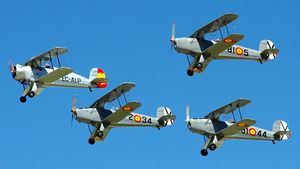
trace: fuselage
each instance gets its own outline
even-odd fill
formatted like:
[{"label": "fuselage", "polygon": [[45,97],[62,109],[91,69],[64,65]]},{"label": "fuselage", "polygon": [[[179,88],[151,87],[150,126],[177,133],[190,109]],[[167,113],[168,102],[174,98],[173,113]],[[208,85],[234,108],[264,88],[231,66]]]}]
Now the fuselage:
[{"label": "fuselage", "polygon": [[[52,72],[57,69],[59,69],[57,67],[51,68],[47,68],[43,67],[35,68],[28,66],[16,65],[16,72],[14,76],[14,79],[28,85],[30,83],[34,82],[38,83],[36,80],[43,76],[44,76]],[[57,86],[70,87],[80,87],[84,88],[89,87],[93,87],[90,83],[90,79],[87,78],[72,72],[72,73],[69,74],[51,83],[50,83],[37,84],[38,87]]]},{"label": "fuselage", "polygon": [[[114,108],[110,110],[102,108],[97,109],[95,108],[80,108],[76,110],[77,117],[76,115],[76,120],[80,122],[88,123],[89,124],[93,124],[102,123],[104,119],[115,112]],[[148,126],[157,127],[158,123],[158,118],[132,112],[119,122],[109,124],[110,127],[125,127],[144,126]]]},{"label": "fuselage", "polygon": [[[209,137],[210,136],[215,135],[220,131],[230,126],[236,124],[233,122],[223,121],[219,121],[217,120],[213,121],[210,119],[194,118],[196,119],[190,119],[189,122],[189,128],[192,132],[207,136]],[[263,129],[254,126],[250,126],[245,129],[233,135],[225,135],[223,139],[243,139],[262,140],[274,140],[274,136],[275,132]]]},{"label": "fuselage", "polygon": [[[209,40],[193,38],[175,38],[174,42],[174,46],[177,52],[194,56],[198,54],[201,54],[204,50],[217,43],[218,41]],[[258,60],[260,57],[260,51],[259,51],[241,46],[237,45],[233,45],[227,49],[219,54],[215,56],[211,56],[215,59],[235,59],[254,60]]]}]

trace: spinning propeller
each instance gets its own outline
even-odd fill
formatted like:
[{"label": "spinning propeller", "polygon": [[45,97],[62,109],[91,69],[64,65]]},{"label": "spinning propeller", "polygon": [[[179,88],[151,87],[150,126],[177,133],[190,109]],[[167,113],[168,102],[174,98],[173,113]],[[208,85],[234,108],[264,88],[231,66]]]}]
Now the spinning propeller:
[{"label": "spinning propeller", "polygon": [[186,118],[185,123],[186,121],[187,128],[191,128],[190,118],[189,114],[190,116],[189,105],[187,105],[186,108]]},{"label": "spinning propeller", "polygon": [[76,117],[77,116],[76,107],[76,95],[73,95],[72,100],[72,106],[71,110],[72,114],[71,121],[71,127],[73,123],[74,115]]},{"label": "spinning propeller", "polygon": [[171,48],[174,48],[175,44],[176,46],[175,37],[175,24],[173,24],[172,27],[172,32],[170,40],[171,44]]},{"label": "spinning propeller", "polygon": [[15,78],[16,74],[16,65],[15,67],[13,63],[10,59],[9,62],[9,68],[13,78]]}]

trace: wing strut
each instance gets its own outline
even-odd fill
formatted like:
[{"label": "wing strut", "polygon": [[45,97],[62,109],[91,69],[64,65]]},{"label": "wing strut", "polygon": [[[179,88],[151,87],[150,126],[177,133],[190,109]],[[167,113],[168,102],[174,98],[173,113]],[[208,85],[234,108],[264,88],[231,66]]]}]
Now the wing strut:
[{"label": "wing strut", "polygon": [[232,104],[231,105],[232,113],[235,124],[236,122],[235,115],[234,114],[234,110]]},{"label": "wing strut", "polygon": [[50,61],[52,69],[54,70],[52,58],[51,53],[49,50]]},{"label": "wing strut", "polygon": [[119,98],[117,98],[119,106],[122,107],[121,103]]},{"label": "wing strut", "polygon": [[229,35],[229,32],[227,24],[225,25],[226,29],[227,35]]},{"label": "wing strut", "polygon": [[241,113],[239,103],[237,106],[239,111],[240,119],[243,120],[242,115]]},{"label": "wing strut", "polygon": [[122,90],[123,95],[126,105],[128,102],[124,91]]},{"label": "wing strut", "polygon": [[56,52],[57,60],[58,62],[58,66],[61,67],[60,61],[59,58],[58,52]]},{"label": "wing strut", "polygon": [[218,25],[219,29],[218,27],[222,40],[223,38],[223,36],[221,28],[219,22],[217,21]]}]

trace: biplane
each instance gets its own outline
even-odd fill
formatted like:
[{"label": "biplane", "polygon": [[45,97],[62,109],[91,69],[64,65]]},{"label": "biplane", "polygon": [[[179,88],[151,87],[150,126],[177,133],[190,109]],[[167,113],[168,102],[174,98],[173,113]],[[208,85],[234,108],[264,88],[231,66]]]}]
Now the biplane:
[{"label": "biplane", "polygon": [[[278,120],[273,123],[273,127],[271,131],[253,126],[256,122],[255,120],[247,118],[242,119],[242,114],[240,108],[252,102],[246,99],[239,99],[215,110],[208,114],[203,118],[190,118],[189,113],[189,106],[187,106],[186,111],[186,121],[188,129],[194,133],[200,134],[204,136],[205,143],[200,153],[204,156],[208,155],[208,149],[213,151],[221,146],[225,140],[234,139],[257,140],[267,140],[272,141],[275,145],[275,141],[279,141],[289,139],[291,135],[291,133],[286,122],[281,120]],[[234,119],[229,121],[224,121],[220,120],[220,115],[226,115],[231,113]],[[238,109],[240,120],[237,123],[234,113]]]},{"label": "biplane", "polygon": [[[135,113],[134,111],[142,105],[138,102],[127,102],[127,97],[126,99],[125,93],[129,92],[136,85],[133,83],[123,83],[102,97],[97,100],[87,108],[76,108],[76,98],[73,96],[72,107],[71,111],[73,120],[73,116],[79,122],[87,123],[90,132],[90,136],[88,140],[89,144],[93,144],[97,141],[103,141],[106,137],[109,132],[112,128],[121,127],[152,127],[160,129],[161,128],[170,125],[172,125],[176,117],[176,116],[172,114],[170,109],[167,107],[159,107],[157,110],[156,117],[152,117],[147,115]],[[118,100],[119,107],[117,107],[110,109],[105,108],[105,104],[113,102],[113,101]],[[121,96],[124,96],[125,105],[122,105],[120,99]],[[93,131],[91,130],[90,125],[94,127]]]},{"label": "biplane", "polygon": [[[90,70],[89,78],[84,77],[73,72],[72,68],[61,67],[59,56],[66,53],[68,51],[67,48],[61,47],[56,47],[48,51],[38,55],[28,60],[25,64],[21,65],[19,64],[15,65],[11,62],[9,63],[10,71],[12,75],[13,79],[19,81],[23,86],[24,91],[20,99],[22,103],[26,102],[26,96],[29,96],[31,98],[40,94],[43,90],[45,88],[49,86],[64,87],[89,88],[90,92],[94,88],[105,88],[107,85],[107,81],[104,73],[102,69],[98,68],[94,68]],[[54,61],[56,60],[57,67],[54,66]]]},{"label": "biplane", "polygon": [[[260,41],[259,48],[260,49],[256,50],[241,46],[235,45],[245,37],[241,34],[229,34],[227,25],[239,17],[235,14],[225,14],[203,27],[199,29],[188,37],[179,38],[175,38],[175,24],[173,24],[172,31],[172,35],[170,40],[172,45],[178,53],[186,54],[189,67],[188,65],[187,74],[192,77],[194,73],[200,73],[204,71],[207,66],[212,60],[223,59],[253,60],[262,63],[274,59],[278,55],[279,51],[275,46],[273,42],[269,40],[264,40]],[[222,39],[213,40],[209,40],[205,39],[205,34],[212,33],[219,30]],[[226,27],[227,37],[223,37],[222,27]],[[190,55],[194,59],[190,63]]]}]

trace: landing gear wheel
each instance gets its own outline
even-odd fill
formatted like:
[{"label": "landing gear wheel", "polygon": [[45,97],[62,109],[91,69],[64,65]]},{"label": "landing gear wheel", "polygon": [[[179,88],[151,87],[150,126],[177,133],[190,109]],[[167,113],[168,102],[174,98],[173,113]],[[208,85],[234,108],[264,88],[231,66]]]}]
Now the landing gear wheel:
[{"label": "landing gear wheel", "polygon": [[100,130],[97,134],[98,137],[101,138],[103,137],[103,132],[101,131]]},{"label": "landing gear wheel", "polygon": [[193,70],[187,70],[187,74],[190,76],[193,76],[194,73]]},{"label": "landing gear wheel", "polygon": [[88,138],[90,139],[88,140],[89,144],[93,145],[95,142],[96,141],[92,138]]},{"label": "landing gear wheel", "polygon": [[201,152],[202,157],[203,156],[207,156],[208,154],[208,153],[207,149],[202,149]]},{"label": "landing gear wheel", "polygon": [[26,96],[21,96],[20,99],[21,102],[24,103],[26,102]]},{"label": "landing gear wheel", "polygon": [[196,66],[196,68],[200,70],[203,66],[202,63],[198,63],[194,66]]},{"label": "landing gear wheel", "polygon": [[213,151],[218,147],[214,144],[211,144],[209,147],[210,150]]},{"label": "landing gear wheel", "polygon": [[33,91],[30,91],[28,94],[29,97],[32,98],[36,95],[35,94]]}]

